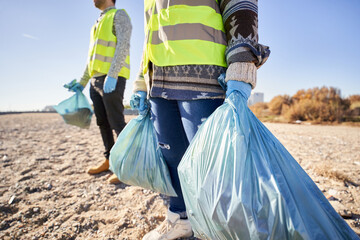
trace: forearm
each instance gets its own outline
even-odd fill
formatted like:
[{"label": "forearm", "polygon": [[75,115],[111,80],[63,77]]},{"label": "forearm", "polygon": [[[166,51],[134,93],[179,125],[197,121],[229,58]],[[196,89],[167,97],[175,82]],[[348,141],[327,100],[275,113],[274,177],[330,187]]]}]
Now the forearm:
[{"label": "forearm", "polygon": [[146,82],[143,73],[143,61],[141,61],[140,68],[137,76],[134,82],[133,89],[134,94],[135,92],[142,91],[147,92]]},{"label": "forearm", "polygon": [[227,37],[228,45],[226,52],[226,59],[228,66],[226,80],[232,80],[243,81],[251,84],[253,88],[256,86],[256,71],[267,59],[270,53],[269,48],[258,43],[258,11],[257,13],[258,5],[257,0],[243,1],[245,0],[224,0],[220,2],[220,7],[223,18],[224,25]]},{"label": "forearm", "polygon": [[85,87],[87,84],[90,78],[90,76],[88,70],[88,66],[86,66],[86,68],[84,72],[82,77],[81,78],[79,83],[83,86]]},{"label": "forearm", "polygon": [[125,61],[128,54],[129,56],[130,42],[132,27],[130,20],[127,14],[123,10],[118,10],[114,18],[113,32],[117,38],[117,41],[114,56],[108,74],[109,77],[117,78],[120,71],[122,67],[126,64]]},{"label": "forearm", "polygon": [[[147,92],[148,86],[150,85],[149,80],[149,78],[145,79],[144,73],[144,59],[146,48],[147,41],[145,36],[143,45],[143,49],[142,56],[138,73],[133,85],[133,92],[135,93],[138,91],[143,91]],[[150,87],[149,88],[150,90]]]}]

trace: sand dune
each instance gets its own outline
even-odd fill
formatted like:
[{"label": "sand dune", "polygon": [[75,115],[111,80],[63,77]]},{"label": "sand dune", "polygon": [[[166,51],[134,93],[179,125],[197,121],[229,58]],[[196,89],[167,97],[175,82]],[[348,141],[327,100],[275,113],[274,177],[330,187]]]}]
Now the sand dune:
[{"label": "sand dune", "polygon": [[[123,184],[109,185],[106,181],[112,172],[91,176],[84,171],[89,167],[103,160],[101,136],[93,118],[90,129],[86,130],[64,124],[62,118],[57,114],[12,114],[0,116],[0,239],[133,239],[140,239],[146,232],[155,227],[165,218],[167,199],[151,191]],[[279,124],[269,123],[265,124],[284,145],[316,183],[338,212],[343,216],[354,231],[360,234],[360,127]],[[127,116],[127,121],[134,116]]]}]

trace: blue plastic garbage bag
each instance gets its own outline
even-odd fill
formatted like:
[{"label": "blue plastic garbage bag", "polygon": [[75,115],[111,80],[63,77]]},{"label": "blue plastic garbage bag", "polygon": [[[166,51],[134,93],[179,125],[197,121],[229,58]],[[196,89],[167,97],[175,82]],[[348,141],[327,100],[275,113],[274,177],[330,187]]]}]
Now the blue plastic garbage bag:
[{"label": "blue plastic garbage bag", "polygon": [[61,102],[57,105],[53,106],[56,111],[63,117],[64,121],[68,124],[77,126],[81,128],[89,128],[93,112],[92,108],[85,95],[80,91],[76,91],[74,95],[67,99]]},{"label": "blue plastic garbage bag", "polygon": [[153,124],[151,120],[149,110],[144,115],[140,115],[136,118],[131,120],[120,133],[115,143],[110,152],[110,170],[115,173],[119,180],[127,184],[138,186],[171,196],[177,196],[175,191],[173,188],[168,168],[160,150],[158,147],[158,143]]},{"label": "blue plastic garbage bag", "polygon": [[246,99],[236,90],[225,101],[207,120],[200,128],[184,155],[178,168],[180,181],[189,218],[195,234],[202,239],[221,239],[225,240],[234,239],[282,239],[358,239],[357,235],[337,213],[311,179],[283,146],[259,120],[255,117],[247,106]]}]

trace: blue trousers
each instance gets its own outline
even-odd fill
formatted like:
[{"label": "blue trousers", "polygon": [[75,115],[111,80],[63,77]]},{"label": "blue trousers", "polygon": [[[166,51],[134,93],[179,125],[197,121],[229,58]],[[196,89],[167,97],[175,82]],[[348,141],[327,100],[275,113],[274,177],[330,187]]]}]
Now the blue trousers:
[{"label": "blue trousers", "polygon": [[161,150],[169,170],[173,186],[178,196],[179,197],[170,197],[170,211],[182,214],[186,211],[185,205],[181,189],[177,168],[189,144],[196,133],[199,127],[204,120],[211,115],[213,111],[223,103],[223,99],[207,99],[183,101],[177,100],[168,100],[161,98],[150,98],[151,108],[151,116],[156,132]]}]

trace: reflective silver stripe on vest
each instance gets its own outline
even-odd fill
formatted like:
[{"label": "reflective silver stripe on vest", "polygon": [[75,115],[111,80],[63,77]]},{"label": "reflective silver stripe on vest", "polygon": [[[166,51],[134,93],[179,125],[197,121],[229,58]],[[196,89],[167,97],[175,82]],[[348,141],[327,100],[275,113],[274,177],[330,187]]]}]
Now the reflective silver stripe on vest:
[{"label": "reflective silver stripe on vest", "polygon": [[154,31],[152,35],[152,39],[151,44],[157,45],[163,43],[164,41],[187,40],[201,40],[208,41],[224,45],[227,45],[225,33],[220,30],[217,30],[211,27],[209,27],[199,23],[180,24],[160,27],[158,31]]},{"label": "reflective silver stripe on vest", "polygon": [[96,39],[98,40],[95,42],[93,47],[97,45],[101,45],[107,47],[111,47],[115,48],[116,46],[116,42],[112,41],[108,41],[100,39]]},{"label": "reflective silver stripe on vest", "polygon": [[[113,59],[113,57],[104,56],[99,54],[96,54],[92,55],[91,59],[92,61],[97,60],[104,62],[106,62],[111,63]],[[129,69],[130,69],[130,65],[125,62],[124,63],[124,67],[128,68]]]}]

